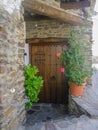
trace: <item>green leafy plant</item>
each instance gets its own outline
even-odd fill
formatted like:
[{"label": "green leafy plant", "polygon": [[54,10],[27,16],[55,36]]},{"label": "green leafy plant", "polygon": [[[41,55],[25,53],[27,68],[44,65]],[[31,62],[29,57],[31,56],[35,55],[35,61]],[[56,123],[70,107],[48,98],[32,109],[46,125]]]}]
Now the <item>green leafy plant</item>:
[{"label": "green leafy plant", "polygon": [[[86,41],[82,39],[81,40],[81,36],[84,32],[84,30],[79,30],[77,31],[73,29],[72,30],[70,34],[70,38],[69,36],[68,42],[69,46],[67,50],[62,51],[60,58],[63,63],[65,70],[64,74],[65,76],[68,80],[68,81],[76,83],[78,85],[82,85],[82,83],[84,83],[85,78],[89,77],[90,75],[91,77],[92,71],[91,66],[87,65],[86,64],[87,56],[88,56],[84,48],[84,44]],[[90,43],[87,43],[87,45],[90,45]]]},{"label": "green leafy plant", "polygon": [[33,102],[37,102],[39,100],[38,96],[41,88],[43,85],[43,80],[41,76],[38,76],[36,75],[39,71],[37,67],[35,66],[31,66],[33,65],[29,64],[25,67],[24,71],[25,69],[25,88],[26,94],[29,99],[29,102],[26,102],[26,108],[30,108],[31,107]]}]

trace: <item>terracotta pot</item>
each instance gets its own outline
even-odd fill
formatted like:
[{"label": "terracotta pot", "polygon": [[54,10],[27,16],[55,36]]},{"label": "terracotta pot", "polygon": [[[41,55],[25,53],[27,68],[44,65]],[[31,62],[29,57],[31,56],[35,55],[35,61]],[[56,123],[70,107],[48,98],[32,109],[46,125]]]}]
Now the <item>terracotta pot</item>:
[{"label": "terracotta pot", "polygon": [[86,85],[86,83],[84,83],[80,86],[76,85],[74,82],[70,82],[69,84],[70,86],[70,94],[74,96],[82,96],[83,94],[84,89]]}]

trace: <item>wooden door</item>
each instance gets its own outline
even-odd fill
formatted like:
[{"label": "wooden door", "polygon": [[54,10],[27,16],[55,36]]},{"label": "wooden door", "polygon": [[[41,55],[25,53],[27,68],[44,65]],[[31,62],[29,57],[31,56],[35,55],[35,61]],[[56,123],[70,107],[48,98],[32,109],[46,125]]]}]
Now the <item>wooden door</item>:
[{"label": "wooden door", "polygon": [[39,102],[50,103],[67,103],[68,90],[66,86],[66,81],[64,77],[63,73],[60,72],[60,68],[62,67],[62,64],[60,60],[56,55],[57,52],[61,52],[64,49],[66,49],[66,45],[64,44],[43,44],[39,45],[34,45],[30,46],[31,59],[31,63],[32,65],[36,65],[39,69],[39,75],[43,76],[44,81],[44,85],[41,90],[39,97]]}]

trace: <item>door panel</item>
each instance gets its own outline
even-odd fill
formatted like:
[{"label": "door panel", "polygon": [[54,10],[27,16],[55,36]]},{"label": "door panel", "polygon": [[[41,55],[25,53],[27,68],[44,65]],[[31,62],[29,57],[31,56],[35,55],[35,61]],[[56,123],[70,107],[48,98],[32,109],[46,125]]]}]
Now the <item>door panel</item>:
[{"label": "door panel", "polygon": [[[62,97],[63,97],[62,93],[62,89],[64,86],[65,85],[62,86],[63,79],[62,81],[63,76],[61,72],[60,71],[61,66],[62,68],[62,64],[58,57],[56,58],[57,68],[56,66],[57,76],[59,80],[57,80],[57,102],[62,102]],[[60,46],[55,47],[57,48],[56,51],[57,52],[61,52],[62,50],[62,46],[58,45]]]},{"label": "door panel", "polygon": [[32,65],[36,65],[37,66],[39,70],[39,74],[37,75],[41,75],[43,77],[44,81],[44,85],[41,90],[39,97],[39,102],[50,103],[65,103],[67,99],[65,93],[66,95],[67,91],[65,88],[66,81],[63,74],[60,71],[61,66],[62,68],[62,64],[60,60],[56,55],[57,52],[61,52],[64,49],[66,49],[66,45],[64,44],[45,44],[41,45],[32,45],[31,48],[31,63]]},{"label": "door panel", "polygon": [[50,51],[51,49],[49,45],[48,46],[44,46],[45,50],[45,58],[46,60],[45,65],[45,69],[44,67],[45,71],[45,80],[44,78],[45,86],[45,102],[50,102],[51,100],[51,95],[50,97],[51,93],[51,89],[50,85],[51,87],[50,80],[50,64],[51,60]]}]

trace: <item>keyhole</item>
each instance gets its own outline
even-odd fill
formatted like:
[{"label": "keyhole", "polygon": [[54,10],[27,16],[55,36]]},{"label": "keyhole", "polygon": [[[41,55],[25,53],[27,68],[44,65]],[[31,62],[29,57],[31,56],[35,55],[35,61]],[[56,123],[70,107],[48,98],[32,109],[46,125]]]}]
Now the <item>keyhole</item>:
[{"label": "keyhole", "polygon": [[52,75],[51,80],[55,80],[56,78],[57,77],[53,76]]}]

